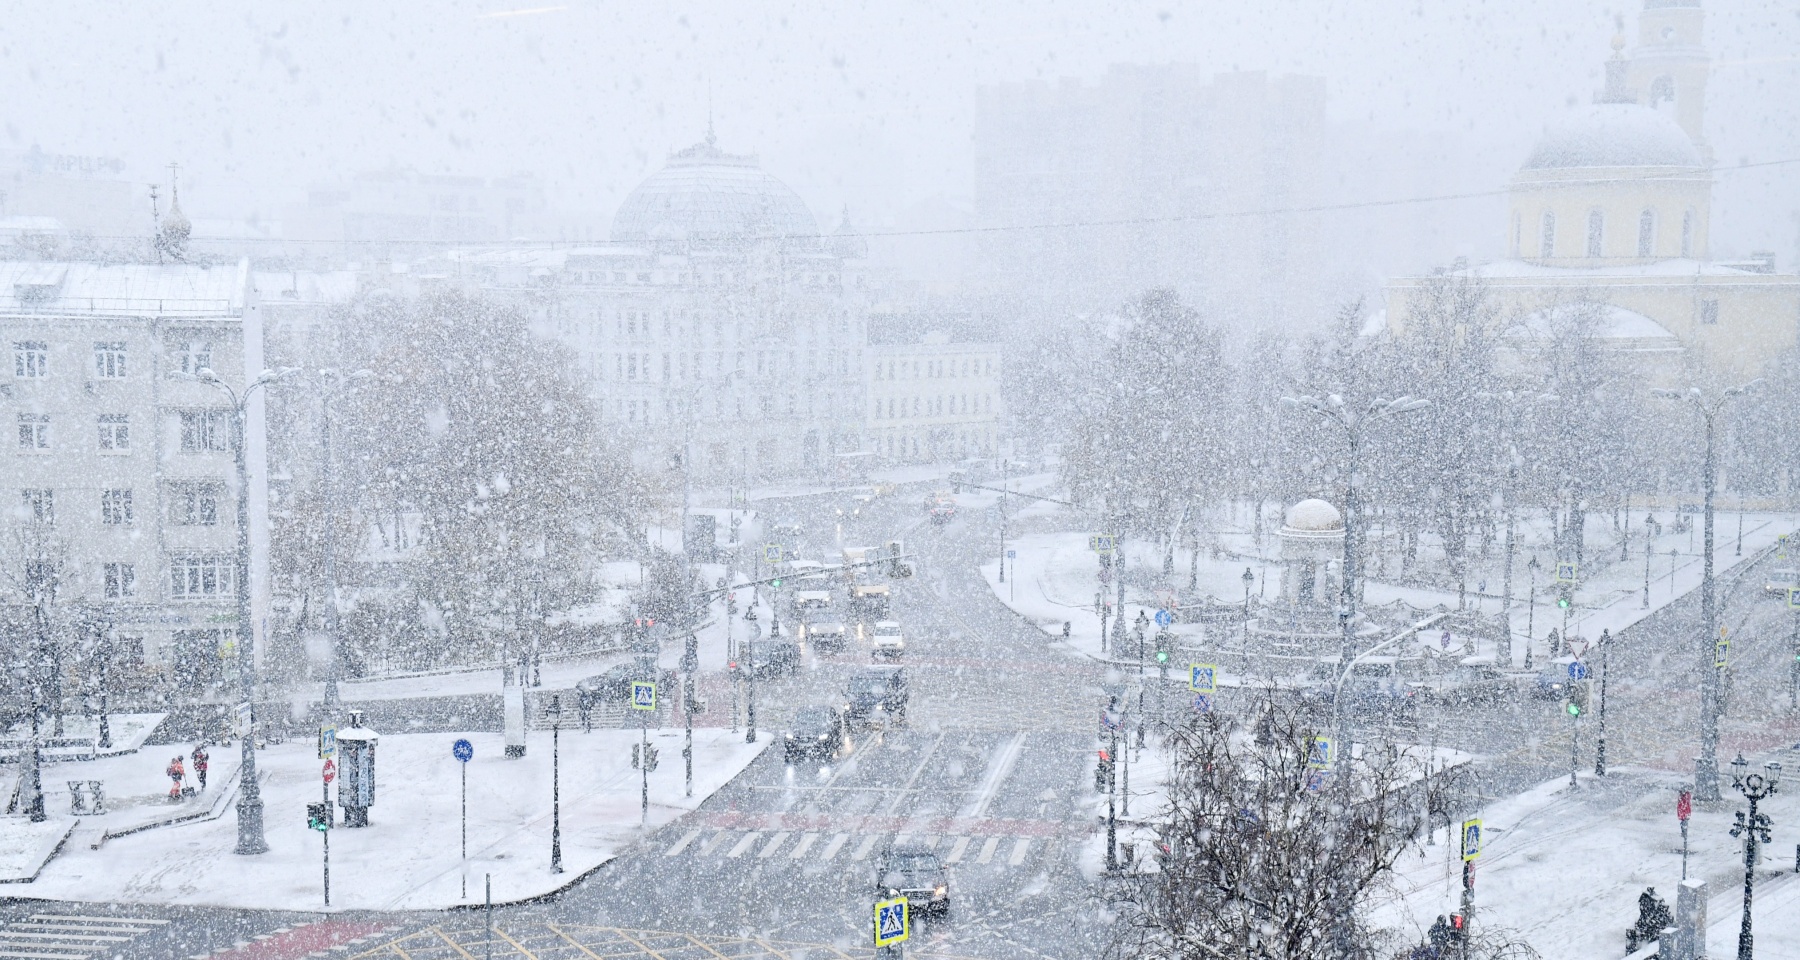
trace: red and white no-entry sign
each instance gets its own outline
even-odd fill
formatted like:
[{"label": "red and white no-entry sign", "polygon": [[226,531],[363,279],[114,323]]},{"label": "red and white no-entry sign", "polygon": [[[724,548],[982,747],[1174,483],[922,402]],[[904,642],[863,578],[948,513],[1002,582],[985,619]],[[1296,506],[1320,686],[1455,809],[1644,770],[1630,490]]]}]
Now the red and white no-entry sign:
[{"label": "red and white no-entry sign", "polygon": [[329,783],[334,779],[336,770],[335,764],[333,760],[328,760],[323,764],[322,773],[322,778],[325,783]]}]

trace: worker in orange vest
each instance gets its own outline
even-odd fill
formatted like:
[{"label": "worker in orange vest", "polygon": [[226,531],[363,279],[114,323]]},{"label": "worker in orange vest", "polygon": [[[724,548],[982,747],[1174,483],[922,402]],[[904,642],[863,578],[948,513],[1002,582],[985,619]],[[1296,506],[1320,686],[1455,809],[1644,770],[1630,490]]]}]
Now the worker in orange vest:
[{"label": "worker in orange vest", "polygon": [[166,771],[172,782],[169,798],[170,802],[179,802],[182,797],[182,787],[186,775],[182,757],[177,754],[171,761]]}]

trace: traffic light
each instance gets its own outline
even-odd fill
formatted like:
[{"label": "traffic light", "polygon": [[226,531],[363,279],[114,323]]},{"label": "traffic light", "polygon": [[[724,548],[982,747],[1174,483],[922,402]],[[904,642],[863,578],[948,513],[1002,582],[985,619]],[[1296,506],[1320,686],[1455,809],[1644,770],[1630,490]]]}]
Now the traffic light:
[{"label": "traffic light", "polygon": [[1450,921],[1450,935],[1452,942],[1457,942],[1461,941],[1465,934],[1465,919],[1463,915],[1459,913],[1451,914]]},{"label": "traffic light", "polygon": [[776,578],[771,581],[771,587],[778,589],[782,586],[782,581],[780,578]]},{"label": "traffic light", "polygon": [[307,823],[308,829],[324,832],[330,829],[332,817],[329,803],[307,803]]},{"label": "traffic light", "polygon": [[1579,718],[1587,712],[1589,702],[1587,684],[1576,681],[1571,681],[1567,688],[1566,712],[1573,718]]},{"label": "traffic light", "polygon": [[1105,793],[1112,779],[1113,773],[1113,760],[1107,749],[1101,748],[1098,753],[1098,762],[1095,777],[1095,788],[1097,793]]},{"label": "traffic light", "polygon": [[646,752],[645,768],[646,772],[655,772],[658,766],[659,751],[655,745],[647,745]]},{"label": "traffic light", "polygon": [[1556,603],[1559,608],[1566,610],[1572,605],[1572,599],[1570,589],[1566,584],[1559,588],[1559,592]]}]

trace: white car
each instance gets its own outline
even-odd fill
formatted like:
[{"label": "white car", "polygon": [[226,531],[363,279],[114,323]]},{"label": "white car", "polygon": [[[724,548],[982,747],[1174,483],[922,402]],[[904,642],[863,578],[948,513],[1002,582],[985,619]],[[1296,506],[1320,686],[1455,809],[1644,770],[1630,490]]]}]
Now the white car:
[{"label": "white car", "polygon": [[872,653],[877,657],[898,658],[903,654],[905,646],[899,622],[883,619],[875,623],[870,634]]}]

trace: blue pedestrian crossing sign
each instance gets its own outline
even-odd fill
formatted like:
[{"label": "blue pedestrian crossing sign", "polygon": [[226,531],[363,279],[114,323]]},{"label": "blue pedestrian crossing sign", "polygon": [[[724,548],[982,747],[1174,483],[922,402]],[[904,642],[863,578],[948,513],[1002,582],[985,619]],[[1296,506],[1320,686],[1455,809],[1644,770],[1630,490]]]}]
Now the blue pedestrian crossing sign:
[{"label": "blue pedestrian crossing sign", "polygon": [[330,760],[336,757],[336,742],[337,728],[335,724],[325,724],[320,726],[318,746],[318,758],[324,760]]},{"label": "blue pedestrian crossing sign", "polygon": [[1106,534],[1094,534],[1089,537],[1089,549],[1094,552],[1102,554],[1111,554],[1115,548],[1115,536]]},{"label": "blue pedestrian crossing sign", "polygon": [[633,681],[631,691],[631,705],[633,709],[649,711],[656,710],[656,683],[648,681]]},{"label": "blue pedestrian crossing sign", "polygon": [[1461,858],[1465,861],[1473,861],[1479,857],[1481,849],[1481,837],[1482,823],[1480,819],[1472,819],[1463,821],[1461,829]]},{"label": "blue pedestrian crossing sign", "polygon": [[1167,627],[1173,623],[1173,615],[1168,609],[1159,609],[1156,613],[1154,618],[1155,622],[1158,626]]},{"label": "blue pedestrian crossing sign", "polygon": [[1571,561],[1558,561],[1556,571],[1556,582],[1572,583],[1578,581],[1578,563]]},{"label": "blue pedestrian crossing sign", "polygon": [[1195,663],[1190,665],[1190,690],[1197,693],[1214,694],[1217,688],[1216,665]]},{"label": "blue pedestrian crossing sign", "polygon": [[1332,764],[1334,743],[1330,738],[1319,737],[1312,740],[1309,746],[1308,759],[1308,767],[1316,769],[1323,769],[1328,767]]},{"label": "blue pedestrian crossing sign", "polygon": [[472,759],[473,753],[472,743],[468,740],[458,738],[453,745],[453,755],[457,761],[466,763]]},{"label": "blue pedestrian crossing sign", "polygon": [[773,564],[782,562],[782,546],[777,543],[768,543],[764,545],[764,562]]},{"label": "blue pedestrian crossing sign", "polygon": [[1790,609],[1800,609],[1800,587],[1790,587],[1788,590],[1787,604]]},{"label": "blue pedestrian crossing sign", "polygon": [[879,901],[874,904],[874,941],[876,948],[885,947],[906,941],[910,936],[908,902],[904,896],[892,899]]}]

